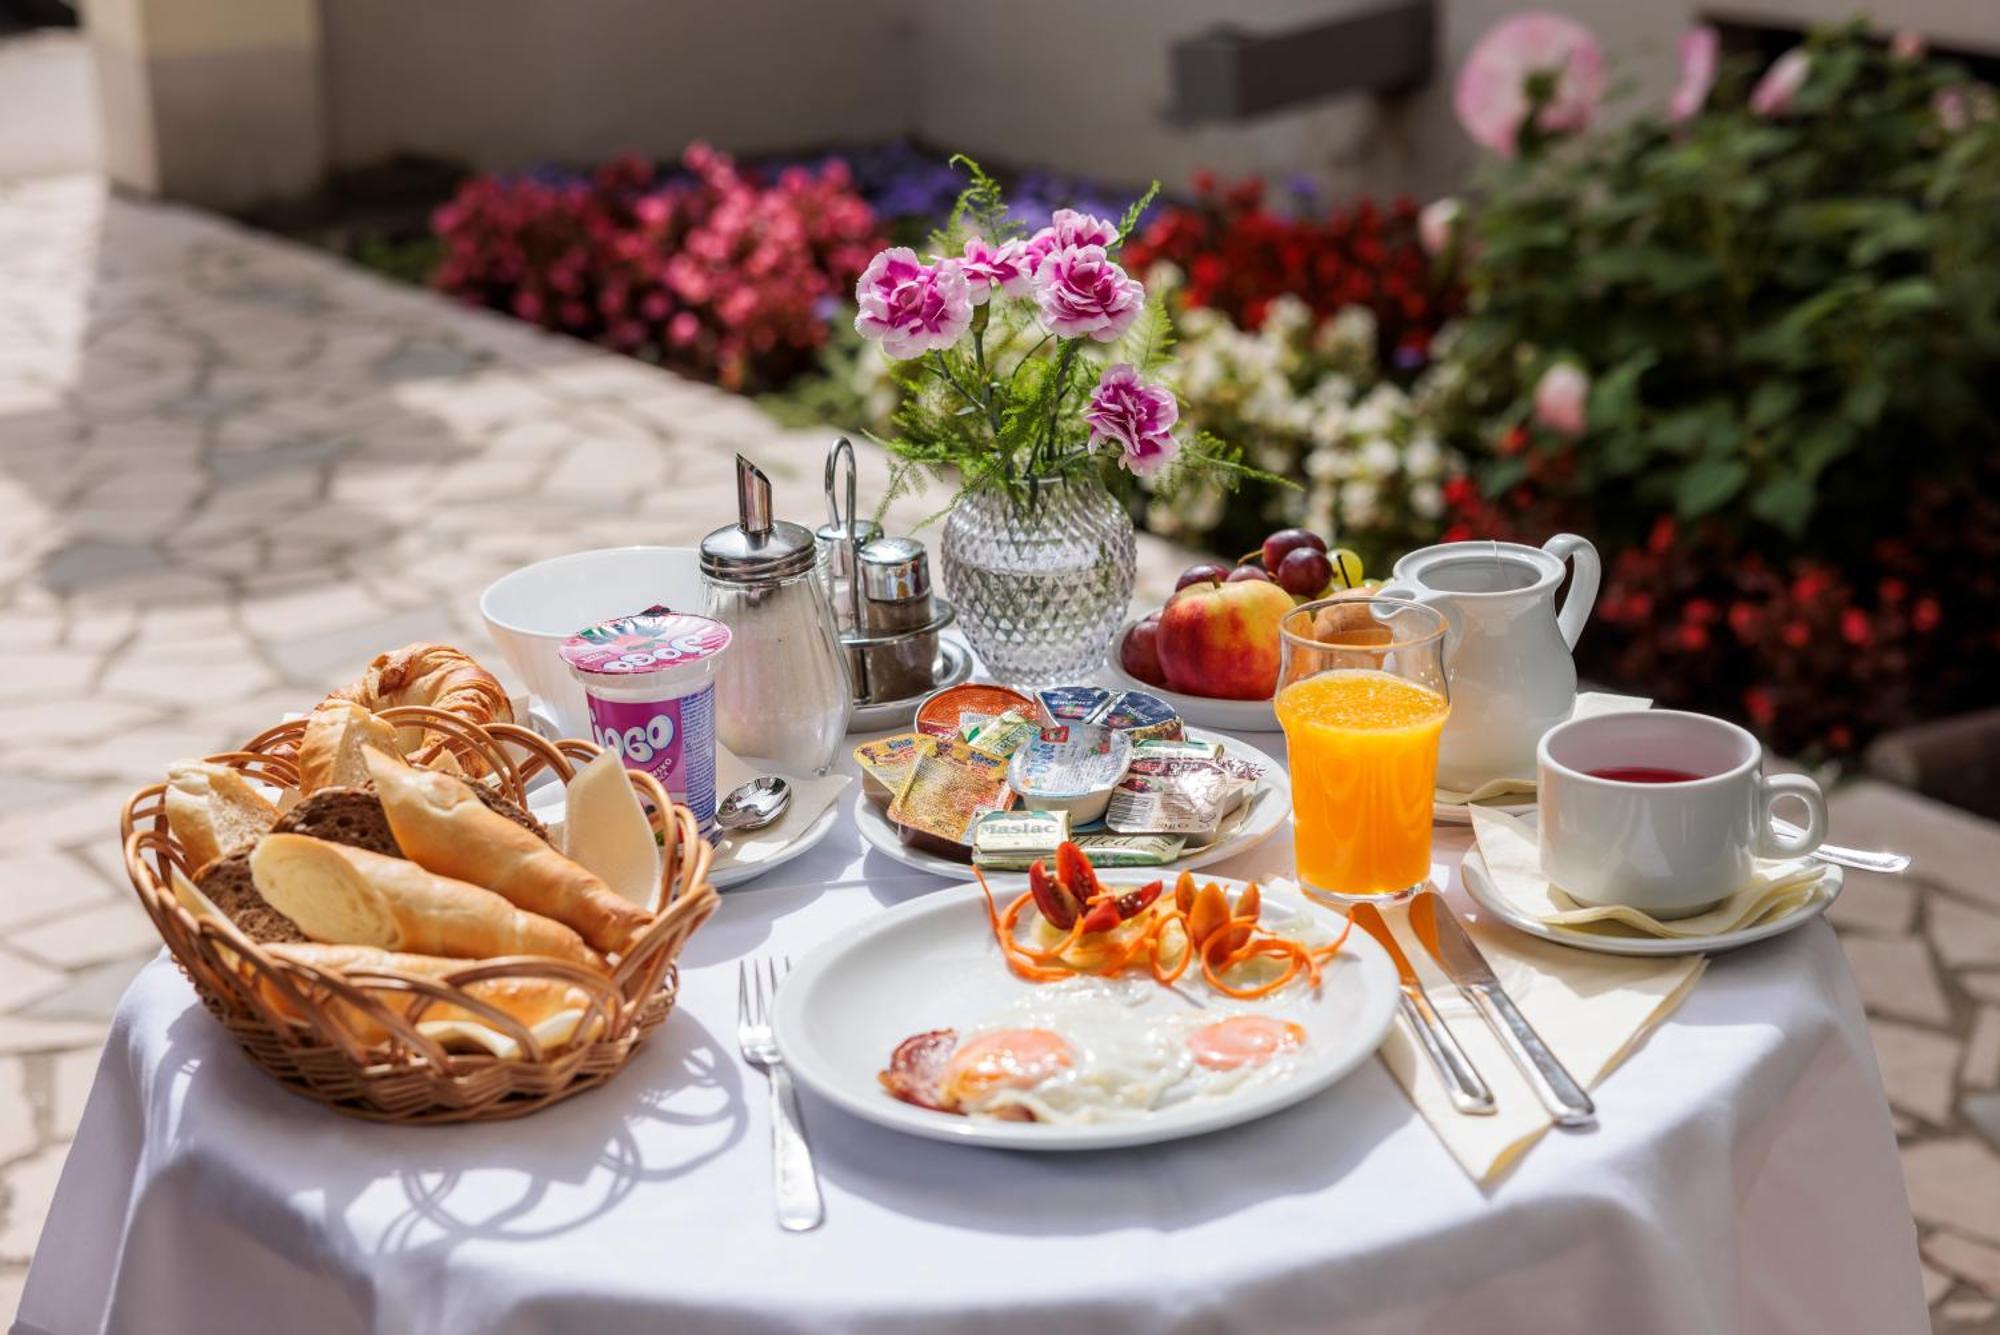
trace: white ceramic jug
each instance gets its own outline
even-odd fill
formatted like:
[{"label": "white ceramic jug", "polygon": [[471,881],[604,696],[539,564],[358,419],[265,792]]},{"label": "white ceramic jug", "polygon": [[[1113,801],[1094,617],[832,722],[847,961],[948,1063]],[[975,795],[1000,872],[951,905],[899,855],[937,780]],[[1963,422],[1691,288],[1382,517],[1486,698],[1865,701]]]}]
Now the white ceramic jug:
[{"label": "white ceramic jug", "polygon": [[[1441,788],[1470,792],[1495,779],[1534,779],[1537,746],[1544,733],[1570,715],[1577,688],[1572,652],[1597,597],[1601,572],[1598,554],[1588,539],[1561,533],[1540,547],[1482,540],[1440,544],[1409,553],[1396,563],[1383,595],[1407,597],[1436,607],[1449,622],[1444,651],[1452,711],[1441,735],[1437,782]],[[1560,610],[1555,601],[1567,559],[1573,562],[1573,582]]]}]

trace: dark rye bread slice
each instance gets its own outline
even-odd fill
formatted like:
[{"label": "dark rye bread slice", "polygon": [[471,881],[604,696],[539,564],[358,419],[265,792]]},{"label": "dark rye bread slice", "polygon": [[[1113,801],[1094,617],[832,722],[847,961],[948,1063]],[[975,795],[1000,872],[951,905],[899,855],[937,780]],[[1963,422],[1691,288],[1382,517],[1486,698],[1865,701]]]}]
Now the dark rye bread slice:
[{"label": "dark rye bread slice", "polygon": [[303,942],[310,940],[290,919],[269,905],[255,887],[249,863],[250,849],[243,849],[211,861],[196,872],[193,879],[201,891],[250,939],[259,943]]}]

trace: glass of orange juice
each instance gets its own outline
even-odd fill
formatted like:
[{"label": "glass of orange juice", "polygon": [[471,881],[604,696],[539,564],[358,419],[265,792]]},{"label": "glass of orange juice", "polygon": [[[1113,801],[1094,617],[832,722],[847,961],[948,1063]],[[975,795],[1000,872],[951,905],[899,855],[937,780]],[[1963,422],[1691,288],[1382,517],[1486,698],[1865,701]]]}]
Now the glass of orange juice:
[{"label": "glass of orange juice", "polygon": [[1343,902],[1401,899],[1421,887],[1429,877],[1433,802],[1439,736],[1450,710],[1442,654],[1447,622],[1437,609],[1400,598],[1349,596],[1303,604],[1281,620],[1282,654],[1275,709],[1286,738],[1293,790],[1297,873],[1304,889]]}]

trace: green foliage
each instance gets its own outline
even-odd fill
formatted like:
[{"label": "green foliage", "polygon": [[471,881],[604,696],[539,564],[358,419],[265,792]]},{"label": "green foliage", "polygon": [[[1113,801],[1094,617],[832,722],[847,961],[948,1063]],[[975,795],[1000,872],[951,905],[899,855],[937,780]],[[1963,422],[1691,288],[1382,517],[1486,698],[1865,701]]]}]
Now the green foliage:
[{"label": "green foliage", "polygon": [[[1659,511],[1722,523],[1768,551],[1867,541],[1914,476],[1954,477],[1987,451],[2000,388],[2000,124],[1975,112],[1955,127],[1940,118],[1937,99],[1971,87],[1963,71],[1943,62],[1898,60],[1854,26],[1813,35],[1810,76],[1786,114],[1764,119],[1746,107],[1756,70],[1727,67],[1704,112],[1678,128],[1646,115],[1582,139],[1547,143],[1492,171],[1469,245],[1470,311],[1450,354],[1467,384],[1456,441],[1480,454],[1483,491],[1499,496],[1530,472],[1590,504],[1609,539],[1633,541]],[[1571,456],[1562,470],[1537,469],[1494,448],[1505,429],[1528,421],[1537,378],[1556,361],[1574,361],[1592,376],[1587,433],[1573,444],[1538,433],[1535,457]]]}]

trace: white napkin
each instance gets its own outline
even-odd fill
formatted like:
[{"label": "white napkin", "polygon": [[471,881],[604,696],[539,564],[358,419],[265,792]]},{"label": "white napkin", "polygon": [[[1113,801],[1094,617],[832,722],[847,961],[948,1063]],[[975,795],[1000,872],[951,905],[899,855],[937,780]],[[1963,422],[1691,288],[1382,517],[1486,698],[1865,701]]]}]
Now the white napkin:
[{"label": "white napkin", "polygon": [[[1513,1001],[1572,1075],[1589,1089],[1596,1086],[1636,1048],[1653,1027],[1676,1009],[1706,968],[1705,955],[1639,958],[1588,952],[1543,941],[1500,924],[1461,914],[1461,919]],[[1383,916],[1413,964],[1440,1015],[1495,1095],[1496,1112],[1488,1117],[1460,1114],[1400,1014],[1381,1050],[1384,1063],[1451,1154],[1480,1187],[1493,1186],[1555,1122],[1480,1015],[1447,978],[1417,938],[1404,909],[1391,908]]]},{"label": "white napkin", "polygon": [[1540,873],[1537,834],[1519,820],[1499,812],[1474,807],[1471,822],[1497,894],[1521,914],[1544,923],[1583,933],[1681,939],[1711,936],[1743,929],[1774,917],[1790,914],[1824,893],[1826,867],[1810,860],[1757,860],[1752,881],[1713,908],[1693,916],[1663,921],[1630,906],[1586,906],[1572,899]]},{"label": "white napkin", "polygon": [[[1537,779],[1532,775],[1524,777],[1509,777],[1491,780],[1470,791],[1453,790],[1440,786],[1435,790],[1435,801],[1448,805],[1473,805],[1508,797],[1533,796],[1537,790]],[[1639,711],[1650,707],[1651,699],[1598,692],[1587,692],[1577,695],[1570,715],[1571,719],[1614,713]]]},{"label": "white napkin", "polygon": [[718,804],[734,787],[762,775],[775,774],[787,780],[792,792],[791,804],[781,819],[762,829],[746,833],[724,832],[718,844],[712,869],[762,864],[781,854],[805,833],[853,780],[852,775],[836,774],[817,776],[781,768],[749,764],[718,744],[716,762],[716,792]]}]

